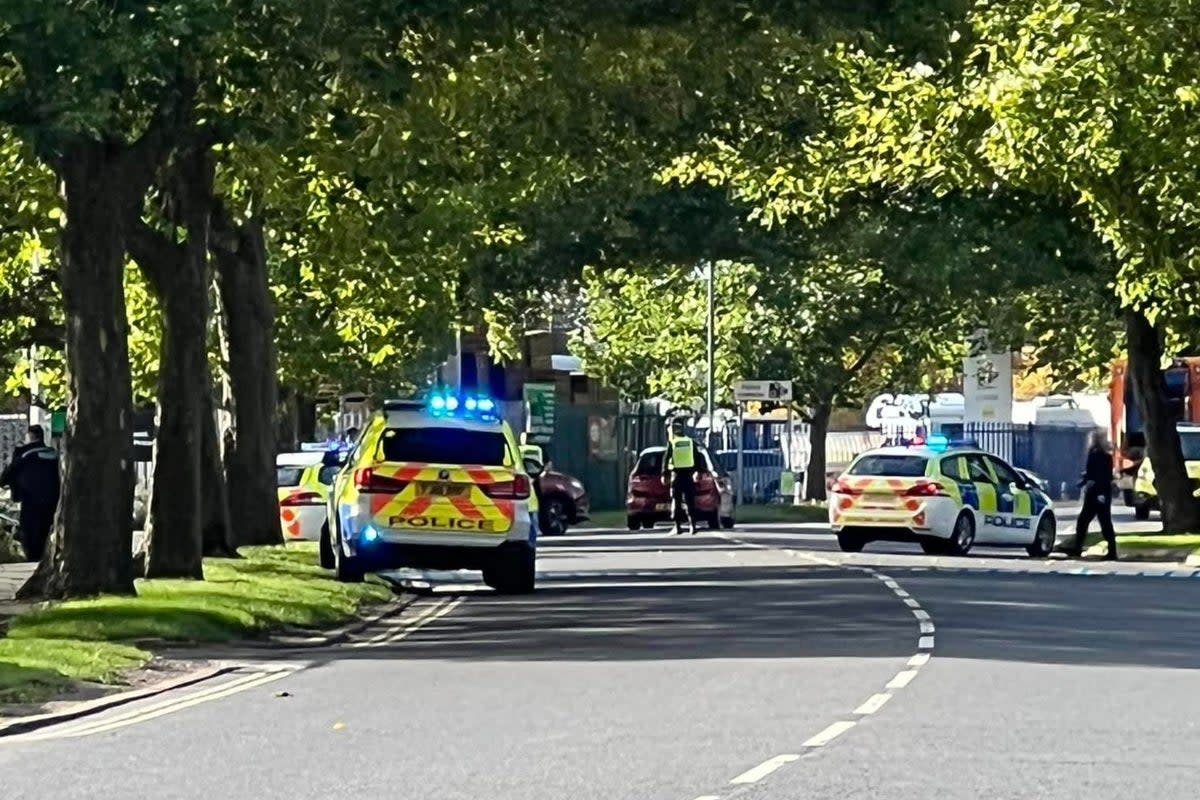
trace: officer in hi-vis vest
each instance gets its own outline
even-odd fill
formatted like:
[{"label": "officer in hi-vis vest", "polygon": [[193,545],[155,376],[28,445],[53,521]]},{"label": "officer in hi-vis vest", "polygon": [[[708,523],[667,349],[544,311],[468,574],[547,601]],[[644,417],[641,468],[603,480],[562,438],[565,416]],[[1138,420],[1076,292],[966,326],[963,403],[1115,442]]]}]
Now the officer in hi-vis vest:
[{"label": "officer in hi-vis vest", "polygon": [[671,423],[667,449],[663,459],[664,480],[669,482],[672,499],[672,515],[675,525],[674,531],[676,535],[682,534],[682,521],[685,514],[692,534],[696,533],[695,515],[696,489],[695,483],[696,463],[696,443],[685,434],[683,420],[677,419]]}]

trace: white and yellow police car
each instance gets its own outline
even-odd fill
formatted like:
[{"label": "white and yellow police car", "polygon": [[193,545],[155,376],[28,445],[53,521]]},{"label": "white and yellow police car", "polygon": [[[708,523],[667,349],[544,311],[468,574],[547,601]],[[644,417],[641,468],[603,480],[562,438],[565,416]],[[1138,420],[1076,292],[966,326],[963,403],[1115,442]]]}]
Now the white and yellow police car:
[{"label": "white and yellow police car", "polygon": [[829,521],[843,552],[859,552],[870,541],[917,542],[927,554],[967,555],[974,544],[1024,547],[1031,557],[1045,557],[1053,551],[1056,541],[1056,523],[1051,498],[1002,459],[972,447],[951,447],[945,437],[935,436],[921,446],[879,448],[860,454],[837,480],[829,498]]},{"label": "white and yellow police car", "polygon": [[339,581],[361,581],[365,572],[404,568],[481,570],[486,584],[503,593],[526,593],[534,590],[537,537],[537,500],[532,484],[538,465],[525,463],[511,428],[498,416],[496,403],[489,398],[438,393],[424,401],[389,401],[367,424],[330,493],[328,521],[321,540],[321,565],[335,569]]}]

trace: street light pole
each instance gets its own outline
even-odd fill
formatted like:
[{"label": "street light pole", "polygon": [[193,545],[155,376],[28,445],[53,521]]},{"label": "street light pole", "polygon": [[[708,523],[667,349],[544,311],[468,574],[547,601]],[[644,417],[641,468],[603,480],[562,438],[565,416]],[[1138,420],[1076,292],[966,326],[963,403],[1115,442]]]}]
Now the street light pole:
[{"label": "street light pole", "polygon": [[712,435],[715,430],[714,412],[715,378],[715,316],[714,312],[715,298],[715,264],[710,261],[706,263],[707,269],[707,380],[706,409],[709,425],[707,446],[711,446]]},{"label": "street light pole", "polygon": [[[31,342],[29,348],[29,386],[30,394],[29,421],[30,425],[41,424],[41,416],[39,403],[40,385],[38,373],[38,358],[39,354],[36,342]],[[41,266],[40,251],[40,243],[33,251],[31,258],[31,273],[36,278],[40,271]]]}]

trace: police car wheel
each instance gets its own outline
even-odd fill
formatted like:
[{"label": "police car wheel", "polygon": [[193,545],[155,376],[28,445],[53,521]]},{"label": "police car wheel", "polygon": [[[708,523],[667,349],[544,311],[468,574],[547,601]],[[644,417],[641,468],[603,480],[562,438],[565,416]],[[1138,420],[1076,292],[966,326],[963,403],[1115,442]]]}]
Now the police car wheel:
[{"label": "police car wheel", "polygon": [[975,526],[974,519],[967,513],[962,513],[956,521],[953,533],[948,543],[949,552],[954,555],[961,556],[968,555],[974,543],[975,537]]},{"label": "police car wheel", "polygon": [[335,559],[335,575],[338,582],[351,583],[363,582],[366,573],[359,560],[346,555],[340,543],[335,543],[333,548]]},{"label": "police car wheel", "polygon": [[330,541],[329,526],[326,522],[322,527],[320,535],[319,550],[319,560],[320,566],[324,569],[333,569],[336,565],[332,545]]},{"label": "police car wheel", "polygon": [[923,552],[928,555],[946,555],[949,551],[948,542],[945,540],[932,537],[922,539],[920,543]]},{"label": "police car wheel", "polygon": [[1035,558],[1043,558],[1048,556],[1053,552],[1056,542],[1056,526],[1052,517],[1045,513],[1039,521],[1034,540],[1027,548],[1029,556]]},{"label": "police car wheel", "polygon": [[501,549],[493,563],[482,569],[484,582],[500,594],[526,594],[534,591],[536,576],[536,553],[532,548],[520,547],[521,548]]},{"label": "police car wheel", "polygon": [[844,552],[854,553],[861,552],[865,545],[865,540],[861,535],[851,531],[842,531],[837,533],[837,538],[840,549]]}]

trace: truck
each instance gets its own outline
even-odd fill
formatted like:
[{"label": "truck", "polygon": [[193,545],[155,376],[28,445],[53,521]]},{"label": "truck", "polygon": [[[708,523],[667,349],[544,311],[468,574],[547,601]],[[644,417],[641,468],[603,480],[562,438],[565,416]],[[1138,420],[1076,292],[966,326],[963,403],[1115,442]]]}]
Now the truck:
[{"label": "truck", "polygon": [[[1125,358],[1112,362],[1109,391],[1111,415],[1109,435],[1113,445],[1113,466],[1117,489],[1121,492],[1125,505],[1136,506],[1135,482],[1146,453],[1146,441],[1141,417],[1136,405]],[[1175,423],[1200,423],[1200,355],[1174,358],[1163,372],[1169,406]]]}]

